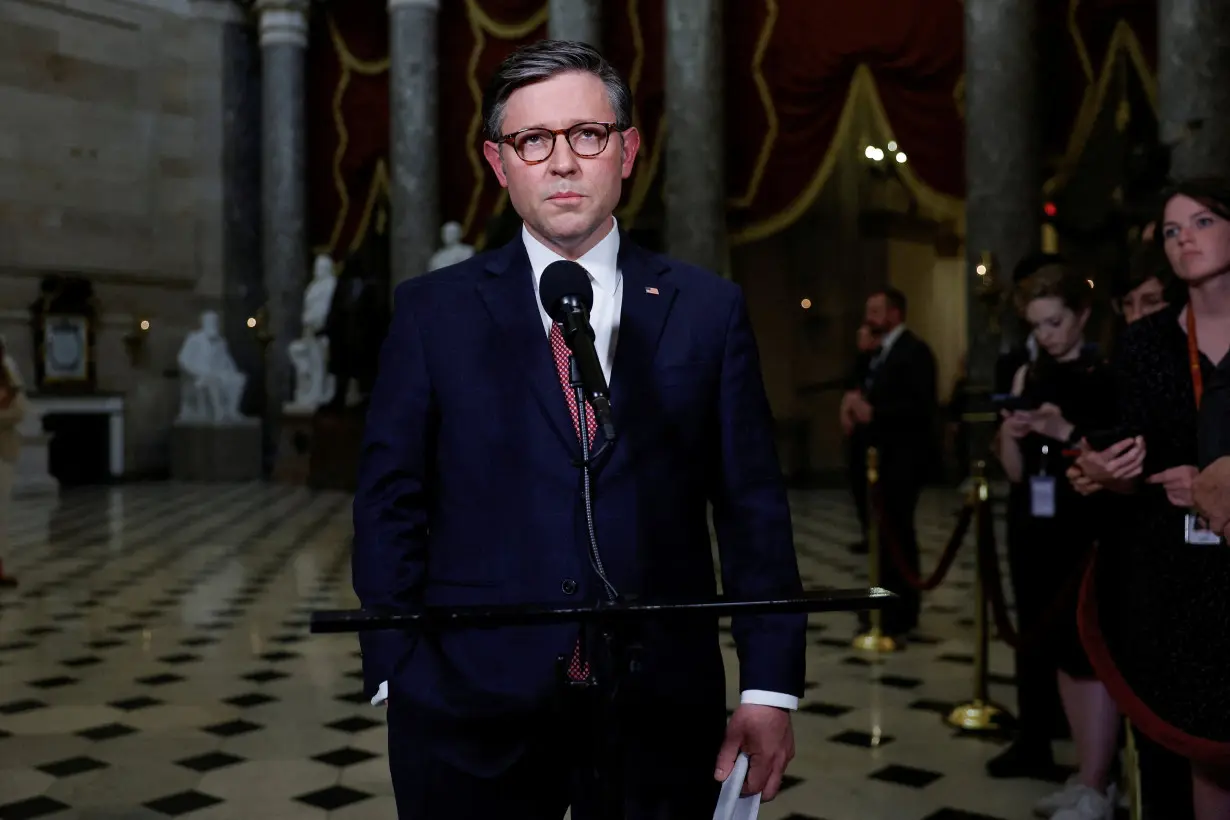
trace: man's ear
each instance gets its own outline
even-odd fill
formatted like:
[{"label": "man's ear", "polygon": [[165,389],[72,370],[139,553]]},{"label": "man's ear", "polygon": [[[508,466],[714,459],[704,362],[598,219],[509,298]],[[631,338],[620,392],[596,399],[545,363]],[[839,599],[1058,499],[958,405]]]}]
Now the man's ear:
[{"label": "man's ear", "polygon": [[485,141],[483,147],[484,156],[494,172],[497,180],[502,188],[508,188],[507,178],[502,159],[502,153],[498,144],[490,141]]}]

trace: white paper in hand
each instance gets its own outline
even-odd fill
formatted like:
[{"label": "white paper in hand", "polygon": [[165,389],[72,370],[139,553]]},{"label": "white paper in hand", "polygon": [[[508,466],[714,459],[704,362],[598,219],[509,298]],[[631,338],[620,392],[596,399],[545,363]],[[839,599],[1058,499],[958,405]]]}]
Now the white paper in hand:
[{"label": "white paper in hand", "polygon": [[746,796],[741,795],[749,767],[749,757],[744,753],[740,753],[732,771],[723,783],[713,820],[756,820],[761,799],[761,794]]}]

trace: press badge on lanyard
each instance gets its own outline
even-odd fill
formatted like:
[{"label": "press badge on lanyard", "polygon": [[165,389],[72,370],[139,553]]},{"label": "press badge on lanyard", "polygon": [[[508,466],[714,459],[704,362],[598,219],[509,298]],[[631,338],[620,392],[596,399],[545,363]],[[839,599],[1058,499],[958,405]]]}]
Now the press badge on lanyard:
[{"label": "press badge on lanyard", "polygon": [[1049,453],[1049,445],[1042,445],[1042,459],[1039,475],[1030,477],[1030,505],[1031,515],[1036,518],[1054,518],[1056,514],[1056,482],[1054,477],[1045,474],[1046,461]]},{"label": "press badge on lanyard", "polygon": [[[1199,412],[1203,393],[1203,375],[1201,369],[1194,311],[1189,306],[1187,312],[1187,320],[1189,364],[1196,406]],[[1225,545],[1225,541],[1218,533],[1210,529],[1207,521],[1193,511],[1185,516],[1185,529],[1184,540],[1187,545],[1210,546]]]}]

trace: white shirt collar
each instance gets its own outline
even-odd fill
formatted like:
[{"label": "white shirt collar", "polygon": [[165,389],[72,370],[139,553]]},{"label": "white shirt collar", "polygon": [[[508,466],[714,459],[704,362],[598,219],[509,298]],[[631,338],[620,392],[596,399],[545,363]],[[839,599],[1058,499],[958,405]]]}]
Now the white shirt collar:
[{"label": "white shirt collar", "polygon": [[897,326],[886,334],[881,341],[880,345],[881,351],[881,358],[886,357],[892,347],[895,343],[906,330],[906,326],[902,323]]},{"label": "white shirt collar", "polygon": [[[617,221],[612,217],[612,226],[607,235],[589,251],[575,261],[587,270],[594,286],[610,294],[614,294],[619,283],[618,256],[620,245],[620,238]],[[523,224],[522,237],[533,272],[536,293],[543,272],[548,265],[563,258],[534,237]]]}]

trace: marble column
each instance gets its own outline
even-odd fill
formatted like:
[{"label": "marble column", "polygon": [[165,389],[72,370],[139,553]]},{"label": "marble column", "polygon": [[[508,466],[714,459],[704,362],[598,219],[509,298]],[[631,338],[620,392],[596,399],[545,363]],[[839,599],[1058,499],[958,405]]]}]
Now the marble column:
[{"label": "marble column", "polygon": [[1230,176],[1230,4],[1223,0],[1158,0],[1158,83],[1160,140],[1172,149],[1171,176],[1175,178],[1212,175]]},{"label": "marble column", "polygon": [[601,28],[600,24],[601,0],[550,0],[548,32],[552,39],[580,41],[601,49]]},{"label": "marble column", "polygon": [[261,61],[256,28],[237,0],[191,0],[195,45],[202,60],[195,79],[194,116],[197,133],[195,154],[198,167],[197,257],[201,270],[197,291],[208,307],[219,307],[224,335],[236,364],[249,378],[241,410],[247,415],[261,415],[264,405],[264,357],[253,331],[246,325],[264,303],[261,237]]},{"label": "marble column", "polygon": [[439,0],[389,0],[390,65],[391,287],[426,272],[429,260],[440,241],[438,99],[437,27]]},{"label": "marble column", "polygon": [[258,0],[262,74],[262,237],[268,333],[273,337],[266,352],[266,421],[276,427],[284,404],[292,398],[294,374],[287,346],[300,334],[302,298],[308,275],[308,253],[306,231],[305,90],[305,54],[307,42],[308,0]]},{"label": "marble column", "polygon": [[726,237],[724,192],[722,22],[722,0],[665,0],[666,45],[665,74],[666,119],[665,174],[664,178],[666,251],[674,257],[716,272],[726,273]]},{"label": "marble column", "polygon": [[[1039,250],[1042,200],[1034,36],[1037,0],[965,0],[966,244],[968,286],[967,315],[970,398],[973,412],[986,412],[994,385],[995,367],[999,353],[1019,336],[1011,301],[1012,269],[1025,257]],[[987,436],[973,435],[976,459],[987,459]],[[991,262],[979,276],[985,254],[990,254]]]}]

